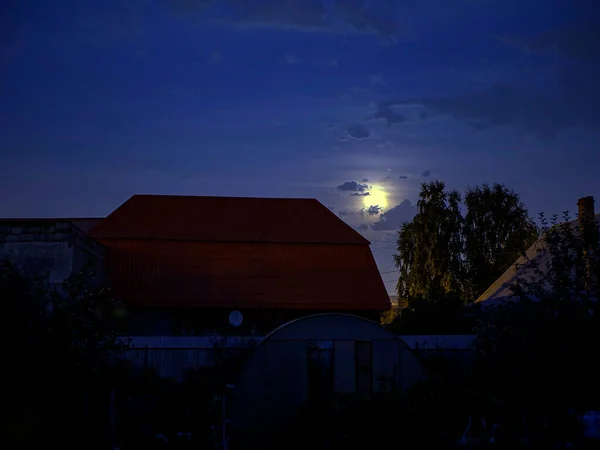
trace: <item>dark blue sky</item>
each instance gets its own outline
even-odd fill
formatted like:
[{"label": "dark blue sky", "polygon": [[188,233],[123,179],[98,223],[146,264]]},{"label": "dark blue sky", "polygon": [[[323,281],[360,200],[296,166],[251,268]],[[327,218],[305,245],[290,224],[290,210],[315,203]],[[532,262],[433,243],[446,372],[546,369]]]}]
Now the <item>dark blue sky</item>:
[{"label": "dark blue sky", "polygon": [[0,6],[0,216],[105,216],[133,193],[316,197],[371,240],[381,272],[391,270],[395,233],[401,221],[411,217],[420,182],[438,178],[457,188],[484,182],[502,182],[521,193],[532,214],[574,210],[578,196],[600,195],[600,86],[600,7],[595,0],[208,0],[8,1]]}]

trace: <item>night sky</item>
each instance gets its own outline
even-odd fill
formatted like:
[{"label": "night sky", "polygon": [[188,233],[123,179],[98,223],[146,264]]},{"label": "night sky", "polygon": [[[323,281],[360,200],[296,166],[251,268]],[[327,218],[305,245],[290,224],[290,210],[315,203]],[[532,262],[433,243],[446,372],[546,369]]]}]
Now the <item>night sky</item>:
[{"label": "night sky", "polygon": [[[0,7],[0,217],[105,216],[134,193],[290,197],[316,197],[370,240],[381,272],[393,270],[393,246],[400,223],[411,218],[421,182],[440,178],[456,189],[483,182],[503,182],[520,193],[533,215],[575,210],[577,197],[600,194],[600,2],[596,0],[179,0],[87,1],[7,0]],[[382,275],[389,290],[395,286],[394,274]],[[239,217],[240,227],[252,217]]]}]

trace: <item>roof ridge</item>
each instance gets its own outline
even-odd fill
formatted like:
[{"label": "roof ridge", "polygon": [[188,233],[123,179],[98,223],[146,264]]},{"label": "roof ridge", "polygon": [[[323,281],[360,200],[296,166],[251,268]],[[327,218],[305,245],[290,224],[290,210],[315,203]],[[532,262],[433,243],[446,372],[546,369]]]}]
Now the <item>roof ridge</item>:
[{"label": "roof ridge", "polygon": [[243,197],[134,194],[91,229],[91,234],[97,238],[116,239],[172,239],[192,241],[237,242],[247,241],[260,242],[348,243],[370,245],[369,241],[356,230],[346,223],[322,203],[313,198]]},{"label": "roof ridge", "polygon": [[134,194],[129,197],[129,199],[136,197],[151,197],[174,198],[207,198],[230,199],[254,199],[263,201],[265,200],[269,201],[274,200],[301,201],[316,201],[320,203],[316,198],[310,197],[271,197],[249,196],[239,196],[217,195],[197,195],[175,194]]},{"label": "roof ridge", "polygon": [[354,228],[348,224],[330,209],[322,203],[315,199],[320,206],[326,210],[328,214],[330,214],[345,227],[350,230],[357,236],[370,246],[371,242],[367,239]]},{"label": "roof ridge", "polygon": [[17,218],[11,217],[0,217],[0,221],[64,221],[85,220],[98,220],[105,219],[105,217],[97,216],[99,217],[93,217],[88,217],[15,217]]}]

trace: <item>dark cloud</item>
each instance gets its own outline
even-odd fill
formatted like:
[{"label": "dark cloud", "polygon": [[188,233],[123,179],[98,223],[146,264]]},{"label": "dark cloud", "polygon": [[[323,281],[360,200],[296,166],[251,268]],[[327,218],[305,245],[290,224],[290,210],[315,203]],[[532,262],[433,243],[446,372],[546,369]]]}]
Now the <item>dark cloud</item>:
[{"label": "dark cloud", "polygon": [[355,192],[357,193],[352,193],[351,196],[370,196],[370,193],[369,192],[365,192],[361,193]]},{"label": "dark cloud", "polygon": [[363,126],[359,124],[355,124],[355,125],[350,126],[347,131],[349,137],[358,140],[367,139],[371,137],[371,132]]},{"label": "dark cloud", "polygon": [[376,231],[388,231],[399,230],[402,223],[412,220],[416,213],[416,208],[410,201],[405,199],[402,203],[387,211],[381,215],[378,221],[371,225],[371,228]]},{"label": "dark cloud", "polygon": [[575,26],[548,31],[532,38],[510,36],[503,38],[504,42],[516,45],[523,50],[544,57],[555,66],[555,71],[540,73],[534,84],[519,80],[499,82],[455,96],[409,99],[396,104],[421,104],[425,109],[419,116],[424,122],[441,115],[465,122],[474,131],[481,131],[495,127],[507,126],[516,128],[526,133],[542,137],[552,137],[556,132],[572,128],[583,128],[593,130],[600,128],[600,74],[600,23],[582,23]]},{"label": "dark cloud", "polygon": [[500,38],[505,42],[511,44],[531,53],[543,53],[556,55],[564,59],[597,60],[600,56],[600,23],[588,22],[584,22],[575,26],[553,29],[532,38],[525,38],[518,36],[507,36]]},{"label": "dark cloud", "polygon": [[366,120],[382,120],[386,123],[387,127],[397,124],[401,124],[406,122],[407,120],[406,116],[394,110],[393,108],[403,103],[399,102],[387,101],[389,102],[382,102],[377,104],[377,109],[375,113],[371,116],[367,117]]},{"label": "dark cloud", "polygon": [[428,170],[426,170],[422,172],[421,176],[424,177],[429,177],[431,174],[432,173]]},{"label": "dark cloud", "polygon": [[355,29],[362,32],[374,32],[386,38],[394,38],[398,31],[398,26],[393,20],[391,14],[383,15],[379,17],[372,15],[368,5],[362,0],[337,0],[333,3],[334,11],[338,17],[346,22]]},{"label": "dark cloud", "polygon": [[296,56],[295,54],[291,53],[286,53],[281,60],[286,64],[293,65],[299,64],[300,61],[299,60]]},{"label": "dark cloud", "polygon": [[532,133],[546,135],[550,131],[576,123],[560,109],[567,107],[566,101],[536,92],[526,86],[520,86],[514,83],[496,83],[491,86],[454,97],[413,99],[405,101],[407,104],[420,103],[426,110],[425,120],[439,116],[448,116],[467,123],[473,131],[482,131],[493,127],[504,126],[514,126]]},{"label": "dark cloud", "polygon": [[364,0],[335,0],[331,2],[324,2],[319,0],[167,0],[176,13],[193,13],[211,11],[210,7],[218,3],[222,3],[228,6],[232,14],[225,19],[219,18],[220,22],[233,25],[290,29],[309,31],[345,32],[350,29],[357,32],[377,34],[392,41],[397,33],[398,27],[390,14],[379,14],[371,8],[365,7]]},{"label": "dark cloud", "polygon": [[401,175],[397,177],[399,178],[397,179],[408,179],[408,177],[403,175]]},{"label": "dark cloud", "polygon": [[393,148],[395,145],[392,141],[388,140],[386,140],[382,142],[376,145],[378,146],[376,147],[384,149]]},{"label": "dark cloud", "polygon": [[360,231],[367,231],[369,228],[370,227],[366,224],[362,224],[357,227],[357,229]]},{"label": "dark cloud", "polygon": [[373,216],[380,214],[382,212],[383,208],[378,205],[372,205],[367,208],[365,208],[361,209],[361,213],[362,215]]},{"label": "dark cloud", "polygon": [[176,13],[183,14],[193,12],[197,12],[214,5],[217,0],[167,0],[167,2],[172,11]]},{"label": "dark cloud", "polygon": [[367,190],[369,186],[366,184],[357,183],[356,181],[347,181],[342,184],[337,186],[337,189],[341,191],[356,192],[363,192]]},{"label": "dark cloud", "polygon": [[368,179],[366,178],[364,178],[360,181],[363,183],[367,183],[368,181]]},{"label": "dark cloud", "polygon": [[221,51],[217,48],[208,59],[208,63],[214,65],[218,65],[222,63],[223,59],[223,57]]},{"label": "dark cloud", "polygon": [[276,1],[268,0],[220,0],[232,6],[233,12],[232,23],[241,25],[263,27],[285,28],[312,31],[326,31],[331,28],[323,19],[327,13],[321,0],[305,0],[301,1],[293,0],[280,0]]}]

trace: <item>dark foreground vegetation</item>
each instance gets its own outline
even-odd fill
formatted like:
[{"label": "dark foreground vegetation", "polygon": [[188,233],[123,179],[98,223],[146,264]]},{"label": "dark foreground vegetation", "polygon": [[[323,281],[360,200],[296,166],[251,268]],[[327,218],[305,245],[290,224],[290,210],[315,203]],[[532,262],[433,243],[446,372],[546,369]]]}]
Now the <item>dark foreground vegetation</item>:
[{"label": "dark foreground vegetation", "polygon": [[[454,260],[441,250],[424,252],[439,259],[435,266],[414,258],[410,252],[436,245],[439,239],[422,233],[423,227],[404,228],[399,237],[414,240],[413,251],[403,240],[398,259],[400,270],[399,294],[409,300],[407,309],[387,316],[387,326],[400,333],[473,333],[477,337],[470,364],[458,364],[442,353],[422,359],[430,377],[407,392],[390,390],[367,397],[337,397],[309,399],[288,428],[261,436],[241,435],[227,429],[227,445],[232,450],[252,448],[427,448],[510,448],[514,449],[588,448],[582,422],[584,412],[600,409],[599,371],[596,356],[600,333],[600,253],[597,225],[592,222],[575,225],[566,218],[542,221],[543,251],[551,258],[522,260],[529,276],[519,278],[513,292],[515,301],[488,308],[471,303],[491,277],[492,269],[477,272],[474,267],[481,264],[477,249],[461,248],[470,258]],[[3,301],[6,323],[3,328],[5,389],[0,434],[2,447],[14,449],[56,445],[66,448],[158,448],[169,442],[169,448],[223,448],[223,404],[227,404],[225,382],[232,376],[223,364],[191,372],[184,383],[161,379],[148,370],[135,370],[121,356],[129,345],[117,337],[123,330],[124,309],[107,288],[95,286],[90,275],[74,276],[58,287],[18,268],[8,258],[0,262],[0,297]],[[432,209],[421,203],[422,213],[444,218],[454,227],[479,227],[477,217],[450,220],[444,211],[446,202],[457,200],[450,198]],[[523,219],[518,248],[531,244],[531,224]],[[502,196],[502,190],[483,188],[472,195]],[[433,270],[429,277],[416,276],[412,270]],[[501,271],[507,260],[493,267]],[[517,203],[512,208],[524,217]]]}]

